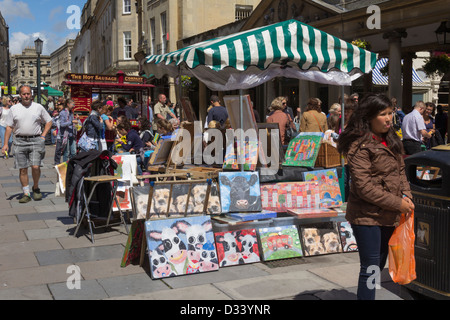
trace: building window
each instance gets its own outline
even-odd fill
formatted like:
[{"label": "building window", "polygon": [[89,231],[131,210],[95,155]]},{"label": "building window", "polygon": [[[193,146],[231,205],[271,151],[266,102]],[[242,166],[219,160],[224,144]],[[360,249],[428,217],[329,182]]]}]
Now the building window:
[{"label": "building window", "polygon": [[132,48],[131,47],[131,32],[125,32],[123,33],[124,43],[124,59],[127,60],[131,60],[132,56],[131,55]]},{"label": "building window", "polygon": [[161,35],[162,33],[161,53],[164,54],[167,52],[168,48],[168,40],[167,23],[167,19],[166,12],[165,12],[161,14]]},{"label": "building window", "polygon": [[151,41],[151,54],[153,55],[155,54],[156,42],[156,25],[155,20],[153,17],[151,20],[150,18],[150,23]]},{"label": "building window", "polygon": [[123,13],[126,14],[130,14],[131,12],[131,0],[123,0]]},{"label": "building window", "polygon": [[235,19],[236,21],[244,19],[250,16],[252,12],[253,8],[253,6],[249,5],[236,5],[235,8]]}]

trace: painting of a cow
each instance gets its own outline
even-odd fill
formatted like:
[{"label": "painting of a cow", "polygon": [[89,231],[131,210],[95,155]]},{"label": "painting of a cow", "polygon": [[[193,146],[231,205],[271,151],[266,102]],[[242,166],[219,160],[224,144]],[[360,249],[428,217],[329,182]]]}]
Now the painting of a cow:
[{"label": "painting of a cow", "polygon": [[257,212],[262,210],[260,192],[259,176],[257,172],[221,172],[219,175],[220,190],[221,198],[222,212]]}]

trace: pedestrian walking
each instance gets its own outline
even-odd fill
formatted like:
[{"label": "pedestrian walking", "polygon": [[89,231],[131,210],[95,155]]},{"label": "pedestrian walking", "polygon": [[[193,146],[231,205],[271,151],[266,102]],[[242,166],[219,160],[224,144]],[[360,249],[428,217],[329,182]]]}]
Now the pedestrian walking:
[{"label": "pedestrian walking", "polygon": [[85,152],[94,149],[99,151],[99,143],[102,136],[101,134],[103,129],[103,121],[100,115],[100,111],[103,106],[103,102],[97,100],[92,103],[91,108],[91,113],[85,121],[83,125],[84,129],[84,133],[83,134],[78,142],[78,146],[81,152]]},{"label": "pedestrian walking", "polygon": [[403,146],[406,154],[411,155],[422,151],[422,140],[425,138],[431,138],[434,131],[432,128],[431,133],[427,131],[423,117],[423,114],[426,108],[425,102],[421,101],[417,101],[415,105],[413,110],[404,117],[402,124]]},{"label": "pedestrian walking", "polygon": [[78,123],[79,117],[78,115],[74,115],[73,111],[75,104],[72,99],[66,99],[64,103],[64,108],[60,114],[60,133],[58,133],[62,139],[62,147],[63,161],[65,162],[76,155],[76,124]]},{"label": "pedestrian walking", "polygon": [[[2,144],[4,144],[5,140],[5,134],[7,125],[6,124],[6,120],[10,111],[10,107],[12,106],[12,102],[11,97],[5,96],[2,99],[2,105],[0,108],[0,136]],[[9,141],[8,142],[9,150],[11,150],[13,138],[11,134]]]},{"label": "pedestrian walking", "polygon": [[338,139],[338,151],[346,156],[348,163],[350,175],[350,192],[347,204],[346,218],[351,224],[357,244],[360,258],[360,269],[357,294],[357,298],[361,300],[375,300],[375,287],[371,281],[374,272],[380,274],[385,265],[388,254],[388,242],[402,213],[409,214],[414,210],[410,188],[405,172],[402,143],[393,128],[393,108],[389,98],[384,95],[369,94],[361,100],[346,128]]},{"label": "pedestrian walking", "polygon": [[[24,85],[19,88],[19,92],[22,102],[11,108],[6,123],[5,141],[3,144],[2,153],[4,154],[10,150],[7,142],[13,132],[14,134],[15,156],[15,167],[19,169],[20,173],[20,180],[23,190],[23,196],[19,202],[24,203],[31,201],[29,185],[28,169],[31,165],[31,170],[34,184],[32,189],[34,200],[42,200],[42,195],[39,188],[39,181],[41,172],[40,167],[45,156],[45,137],[52,125],[52,120],[50,116],[43,106],[32,101],[31,86]],[[44,132],[40,126],[45,123]]]}]

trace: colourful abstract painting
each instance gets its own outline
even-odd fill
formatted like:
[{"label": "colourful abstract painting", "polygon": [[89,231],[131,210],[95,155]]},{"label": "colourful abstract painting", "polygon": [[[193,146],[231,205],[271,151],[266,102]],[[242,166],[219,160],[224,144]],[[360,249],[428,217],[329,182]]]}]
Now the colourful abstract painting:
[{"label": "colourful abstract painting", "polygon": [[337,172],[335,168],[331,169],[302,172],[305,181],[315,181],[319,183],[320,193],[320,208],[329,208],[338,207],[342,205],[342,198],[339,183]]},{"label": "colourful abstract painting", "polygon": [[176,219],[150,220],[145,222],[145,233],[148,246],[151,277],[156,279],[212,271],[217,271],[219,266],[210,216],[199,216]]},{"label": "colourful abstract painting", "polygon": [[261,211],[261,202],[259,178],[259,174],[256,172],[220,172],[219,176],[220,194],[222,213],[235,212],[257,212]]},{"label": "colourful abstract painting", "polygon": [[263,260],[266,261],[290,258],[303,256],[302,247],[297,228],[294,224],[289,226],[284,226],[264,228],[259,228],[259,236],[261,244],[261,248],[263,255]]},{"label": "colourful abstract painting", "polygon": [[222,267],[245,264],[252,263],[260,261],[259,250],[256,229],[243,230],[222,232],[215,233],[216,246],[219,262],[219,266]]},{"label": "colourful abstract painting", "polygon": [[310,181],[312,182],[292,182],[280,183],[262,184],[260,189],[261,195],[262,208],[265,210],[272,210],[278,212],[287,212],[288,209],[305,208],[319,208],[320,202],[320,191],[318,182]]},{"label": "colourful abstract painting", "polygon": [[337,226],[335,222],[323,222],[325,223],[320,223],[308,225],[301,225],[301,232],[303,245],[305,252],[305,256],[310,256],[342,252],[342,247],[341,243],[340,234],[337,229]]},{"label": "colourful abstract painting", "polygon": [[132,223],[130,233],[129,231],[128,237],[123,256],[121,263],[121,267],[125,267],[131,264],[136,263],[140,257],[142,244],[144,242],[142,241],[144,233],[144,220],[134,220]]},{"label": "colourful abstract painting", "polygon": [[320,132],[302,132],[293,139],[289,143],[285,156],[285,160],[283,165],[288,166],[293,166],[314,167],[318,154],[323,136],[324,134]]},{"label": "colourful abstract painting", "polygon": [[241,147],[240,139],[236,139],[235,143],[231,143],[227,145],[223,166],[223,169],[234,170],[239,170],[238,157],[237,150],[241,149],[240,150],[241,154],[244,154],[244,162],[243,167],[245,171],[252,171],[256,170],[258,159],[258,141],[246,140],[243,147]]}]

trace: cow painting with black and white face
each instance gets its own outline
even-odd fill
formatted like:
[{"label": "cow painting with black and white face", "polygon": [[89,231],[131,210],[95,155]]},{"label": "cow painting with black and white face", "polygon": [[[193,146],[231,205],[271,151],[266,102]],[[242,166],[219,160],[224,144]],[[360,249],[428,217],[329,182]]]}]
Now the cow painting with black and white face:
[{"label": "cow painting with black and white face", "polygon": [[236,175],[230,179],[226,174],[220,174],[220,181],[221,185],[229,188],[229,212],[252,211],[261,211],[261,207],[260,194],[251,194],[251,188],[255,186],[255,185],[259,186],[259,178],[257,174],[247,173],[242,174],[244,175]]}]

